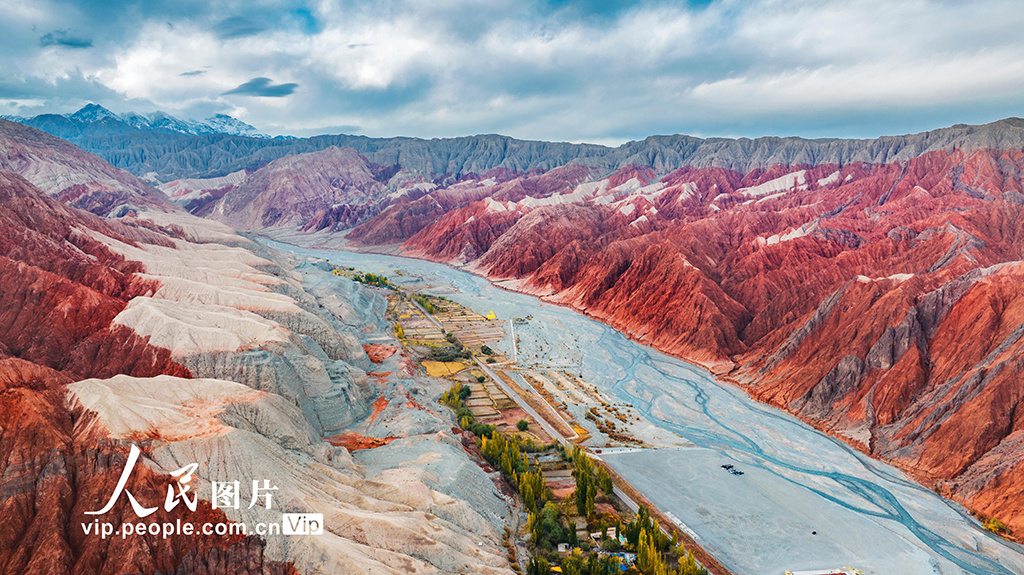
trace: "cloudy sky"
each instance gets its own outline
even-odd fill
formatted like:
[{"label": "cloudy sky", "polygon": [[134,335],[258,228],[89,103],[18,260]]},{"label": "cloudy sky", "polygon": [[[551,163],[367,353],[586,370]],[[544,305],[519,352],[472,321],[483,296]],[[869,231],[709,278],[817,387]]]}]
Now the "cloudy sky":
[{"label": "cloudy sky", "polygon": [[92,100],[117,112],[162,110],[186,118],[204,118],[216,112],[229,113],[271,134],[359,133],[374,136],[440,137],[499,132],[519,138],[616,143],[653,134],[684,133],[705,136],[801,135],[808,137],[860,137],[915,132],[958,123],[983,123],[1024,113],[1024,13],[1019,0],[862,0],[829,1],[725,0],[678,2],[632,2],[609,0],[375,0],[177,0],[173,2],[105,0],[71,2],[0,0],[0,114],[67,113]]}]

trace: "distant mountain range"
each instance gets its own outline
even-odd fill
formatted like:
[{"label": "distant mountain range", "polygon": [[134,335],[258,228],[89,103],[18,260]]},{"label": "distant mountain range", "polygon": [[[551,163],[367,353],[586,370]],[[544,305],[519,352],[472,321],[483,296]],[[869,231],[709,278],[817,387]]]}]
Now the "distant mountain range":
[{"label": "distant mountain range", "polygon": [[259,132],[255,127],[225,114],[217,114],[204,120],[184,120],[161,111],[144,114],[129,112],[119,115],[100,105],[90,103],[73,113],[67,114],[43,114],[29,118],[14,116],[3,116],[3,118],[33,127],[59,137],[73,141],[91,136],[132,134],[140,131],[194,135],[219,134],[264,139],[271,138]]},{"label": "distant mountain range", "polygon": [[[307,138],[269,138],[230,134],[229,121],[254,129],[225,115],[225,128],[209,128],[217,117],[207,120],[208,132],[192,133],[157,114],[145,117],[151,129],[136,128],[128,122],[143,126],[136,115],[117,116],[97,106],[87,107],[68,117],[49,115],[20,122],[66,139],[119,167],[151,181],[166,182],[184,178],[217,178],[242,170],[252,171],[282,157],[324,150],[332,146],[353,148],[375,165],[400,168],[441,184],[499,168],[521,173],[570,165],[585,167],[607,174],[628,166],[645,166],[663,174],[682,167],[722,168],[743,173],[776,165],[845,165],[858,162],[878,164],[905,161],[935,150],[1021,147],[1022,118],[1010,118],[984,125],[958,125],[922,133],[860,140],[842,139],[806,139],[797,137],[727,138],[701,138],[683,135],[654,136],[613,147],[599,145],[521,140],[493,133],[455,138],[425,139],[407,137],[377,138],[355,135],[324,135]],[[87,124],[86,130],[67,127]],[[93,119],[90,124],[75,117]]]}]

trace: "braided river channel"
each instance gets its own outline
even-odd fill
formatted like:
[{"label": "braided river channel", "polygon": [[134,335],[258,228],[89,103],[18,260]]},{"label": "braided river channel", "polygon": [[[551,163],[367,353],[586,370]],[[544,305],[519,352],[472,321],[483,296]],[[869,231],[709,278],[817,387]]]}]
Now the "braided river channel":
[{"label": "braided river channel", "polygon": [[[500,319],[520,318],[515,327],[519,364],[567,371],[632,407],[656,427],[679,439],[673,447],[602,450],[600,457],[734,573],[745,575],[781,575],[786,571],[842,569],[877,575],[955,574],[1024,575],[1024,548],[986,532],[964,508],[935,494],[894,467],[872,459],[782,411],[756,402],[735,386],[719,380],[705,370],[631,340],[619,332],[576,311],[495,286],[485,278],[443,264],[386,255],[306,249],[262,239],[268,246],[299,257],[320,258],[365,272],[382,273],[406,289],[444,296],[485,315],[493,310]],[[494,346],[510,354],[514,342],[508,337]],[[743,471],[742,475],[727,474],[724,464]]]}]

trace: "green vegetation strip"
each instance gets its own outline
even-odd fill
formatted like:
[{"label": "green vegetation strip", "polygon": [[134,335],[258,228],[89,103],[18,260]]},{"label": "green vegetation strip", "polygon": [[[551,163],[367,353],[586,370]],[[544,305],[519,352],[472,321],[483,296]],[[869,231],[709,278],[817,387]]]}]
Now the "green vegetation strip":
[{"label": "green vegetation strip", "polygon": [[[469,387],[456,383],[442,394],[440,401],[454,410],[460,427],[475,433],[481,456],[493,465],[519,494],[528,513],[531,557],[526,570],[526,575],[546,575],[555,572],[571,575],[611,575],[623,572],[624,559],[614,554],[623,551],[635,552],[635,562],[624,571],[628,574],[659,575],[708,575],[708,570],[697,563],[712,559],[691,541],[684,547],[680,540],[685,534],[673,529],[671,536],[661,529],[646,507],[641,507],[633,521],[624,524],[619,512],[597,512],[596,505],[598,498],[611,504],[615,485],[610,470],[575,446],[567,447],[557,443],[546,445],[501,433],[492,427],[475,422],[464,404],[470,393]],[[540,453],[559,456],[552,463],[559,469],[570,470],[575,480],[575,491],[559,501],[545,482],[543,464],[531,465],[530,453]],[[583,550],[590,546],[589,535],[594,532],[601,533],[597,550]],[[561,544],[567,544],[573,551],[564,555],[554,551]],[[580,539],[576,531],[584,527],[588,536]],[[723,568],[715,573],[727,574]],[[557,571],[551,566],[557,562]]]}]

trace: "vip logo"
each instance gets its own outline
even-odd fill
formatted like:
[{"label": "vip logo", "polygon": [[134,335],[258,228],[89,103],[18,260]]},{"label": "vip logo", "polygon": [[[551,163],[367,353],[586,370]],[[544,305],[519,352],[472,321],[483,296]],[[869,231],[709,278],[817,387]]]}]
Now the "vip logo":
[{"label": "vip logo", "polygon": [[284,513],[282,516],[282,533],[285,535],[322,535],[324,523],[323,518],[323,514],[317,513]]}]

